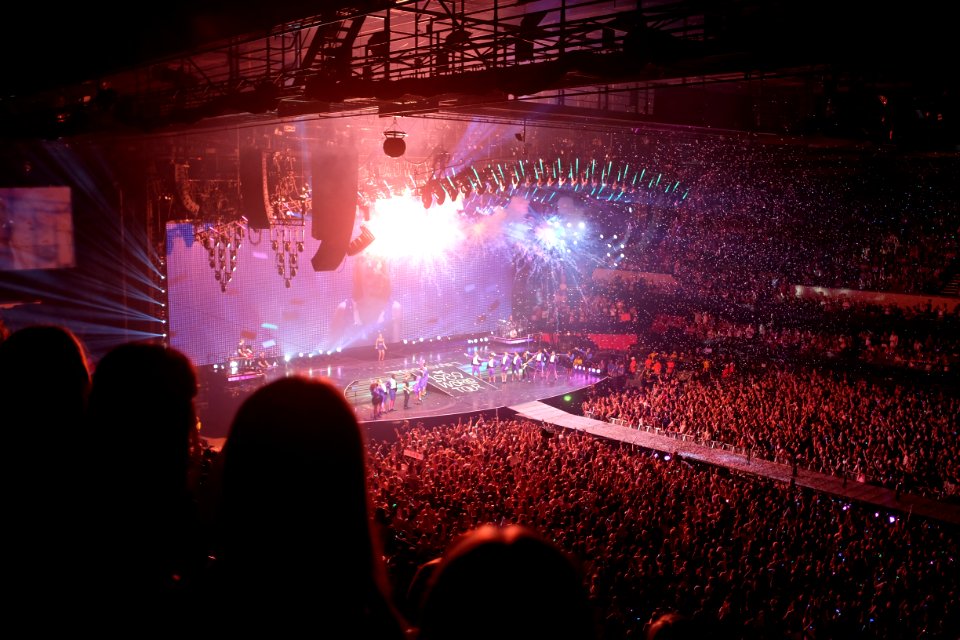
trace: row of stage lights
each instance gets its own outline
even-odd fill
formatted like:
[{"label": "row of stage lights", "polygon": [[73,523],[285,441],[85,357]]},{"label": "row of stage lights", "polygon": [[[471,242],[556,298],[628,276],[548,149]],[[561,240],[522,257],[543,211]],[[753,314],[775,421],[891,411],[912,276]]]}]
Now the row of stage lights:
[{"label": "row of stage lights", "polygon": [[[295,359],[309,359],[342,353],[343,347],[339,346],[335,348],[324,350],[321,349],[315,352],[302,352],[287,354],[280,358],[283,362],[288,363]],[[408,346],[438,343],[452,340],[451,336],[438,336],[427,338],[423,337],[412,339],[403,339],[402,344]],[[225,370],[238,368],[240,364],[238,360],[233,359],[225,364],[213,364],[213,370]]]},{"label": "row of stage lights", "polygon": [[167,297],[165,249],[161,246],[155,248],[156,256],[156,267],[153,271],[155,280],[154,284],[154,288],[158,294],[155,300],[156,308],[155,315],[155,319],[161,326],[157,336],[165,342],[168,336],[167,327]]},{"label": "row of stage lights", "polygon": [[[525,195],[528,199],[546,201],[555,197],[556,192],[566,190],[584,197],[627,204],[661,194],[679,198],[678,202],[687,198],[689,188],[680,195],[680,180],[664,180],[664,173],[647,172],[647,168],[631,169],[629,163],[614,168],[612,160],[599,166],[595,159],[581,167],[579,157],[566,163],[559,156],[555,162],[546,165],[541,157],[537,162],[520,160],[513,162],[491,164],[478,168],[472,165],[459,172],[437,175],[426,182],[420,189],[421,200],[426,209],[435,201],[442,206],[448,197],[454,202],[461,193],[464,198],[489,194],[513,195],[518,189],[526,189]],[[536,190],[545,190],[541,195]]]},{"label": "row of stage lights", "polygon": [[576,371],[580,371],[593,374],[599,375],[602,373],[601,369],[592,367],[588,367],[580,365],[574,365],[573,368]]}]

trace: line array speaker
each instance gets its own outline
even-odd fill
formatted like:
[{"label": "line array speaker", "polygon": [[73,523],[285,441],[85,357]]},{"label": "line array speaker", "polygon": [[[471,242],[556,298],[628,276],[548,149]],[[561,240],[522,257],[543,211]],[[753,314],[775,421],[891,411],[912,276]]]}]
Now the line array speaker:
[{"label": "line array speaker", "polygon": [[358,171],[358,155],[355,148],[336,148],[315,151],[311,159],[312,237],[320,241],[320,246],[311,261],[315,271],[334,271],[341,265],[347,252],[357,215]]}]

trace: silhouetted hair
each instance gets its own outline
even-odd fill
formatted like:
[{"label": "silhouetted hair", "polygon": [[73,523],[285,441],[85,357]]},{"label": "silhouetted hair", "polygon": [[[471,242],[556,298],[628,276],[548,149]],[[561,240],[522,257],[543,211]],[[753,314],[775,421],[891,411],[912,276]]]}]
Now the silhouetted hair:
[{"label": "silhouetted hair", "polygon": [[83,475],[88,470],[80,446],[84,443],[83,414],[90,382],[87,358],[82,344],[70,330],[60,326],[37,325],[18,329],[0,343],[0,395],[5,449],[0,497],[3,507],[5,545],[4,578],[7,585],[6,609],[11,616],[24,616],[33,629],[42,634],[41,627],[48,630],[55,622],[35,615],[39,602],[57,602],[60,612],[75,597],[77,585],[85,574],[76,562],[88,549],[77,533],[86,514],[81,501],[87,497]]},{"label": "silhouetted hair", "polygon": [[164,475],[177,484],[185,483],[191,449],[195,445],[197,421],[194,400],[198,390],[198,381],[194,366],[182,352],[159,344],[128,343],[113,348],[96,364],[88,406],[88,418],[103,446],[113,454],[134,460],[129,471],[138,475],[144,481],[159,482]]},{"label": "silhouetted hair", "polygon": [[[21,328],[0,343],[0,393],[6,416],[19,415],[31,425],[30,437],[35,447],[45,437],[60,439],[66,429],[75,429],[83,413],[90,384],[89,364],[86,352],[79,339],[67,328],[54,325],[38,325]],[[19,406],[22,411],[12,411]]]},{"label": "silhouetted hair", "polygon": [[[357,418],[340,390],[327,380],[293,376],[276,380],[255,391],[239,408],[220,456],[220,498],[216,521],[217,587],[236,613],[245,601],[261,608],[262,612],[276,611],[291,616],[322,612],[344,617],[375,628],[386,620],[388,633],[401,630],[387,602],[386,577],[382,557],[373,535],[366,476],[366,448]],[[257,617],[261,613],[241,610],[240,615]],[[284,625],[297,622],[288,616]]]},{"label": "silhouetted hair", "polygon": [[111,349],[96,365],[87,409],[88,436],[93,444],[86,455],[97,481],[91,491],[91,527],[97,534],[93,544],[97,557],[91,571],[98,571],[106,586],[105,598],[139,616],[158,615],[171,619],[175,612],[172,607],[189,576],[198,573],[206,556],[200,531],[195,490],[191,475],[198,439],[194,399],[198,390],[197,376],[191,361],[178,350],[154,343],[127,343]]},{"label": "silhouetted hair", "polygon": [[484,638],[552,638],[593,639],[598,635],[579,564],[570,556],[532,530],[518,525],[499,528],[492,525],[484,525],[465,534],[451,544],[431,578],[421,609],[419,640],[434,640]]}]

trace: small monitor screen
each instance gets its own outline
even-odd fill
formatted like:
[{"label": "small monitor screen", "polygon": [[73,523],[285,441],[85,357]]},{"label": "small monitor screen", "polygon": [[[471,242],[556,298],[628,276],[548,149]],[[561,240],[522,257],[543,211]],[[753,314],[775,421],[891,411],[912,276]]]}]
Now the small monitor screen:
[{"label": "small monitor screen", "polygon": [[0,271],[68,268],[76,266],[71,196],[70,187],[41,187],[37,188],[0,188]]}]

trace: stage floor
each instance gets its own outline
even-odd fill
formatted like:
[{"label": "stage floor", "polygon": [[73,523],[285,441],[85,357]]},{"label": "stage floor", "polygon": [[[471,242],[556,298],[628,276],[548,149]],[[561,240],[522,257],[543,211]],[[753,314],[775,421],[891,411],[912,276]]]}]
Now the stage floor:
[{"label": "stage floor", "polygon": [[[470,376],[473,351],[477,348],[485,359],[492,352],[502,355],[505,345],[511,352],[527,349],[535,351],[539,345],[506,345],[490,342],[478,346],[463,340],[390,347],[383,362],[378,361],[376,351],[371,347],[291,362],[268,369],[264,374],[230,382],[223,372],[201,371],[201,389],[197,399],[197,408],[201,423],[201,435],[210,441],[224,438],[229,430],[229,423],[242,401],[257,388],[275,379],[293,374],[328,378],[342,390],[355,409],[359,420],[372,429],[382,428],[407,420],[413,422],[490,410],[563,395],[592,386],[603,378],[599,375],[558,366],[558,376],[515,381],[502,382],[499,370],[493,382],[489,382],[485,365],[477,378]],[[408,408],[403,409],[403,394],[398,394],[394,411],[385,413],[379,420],[374,420],[369,391],[370,380],[395,374],[398,380],[415,370],[421,361],[426,361],[431,380],[421,405],[411,396]]]}]

